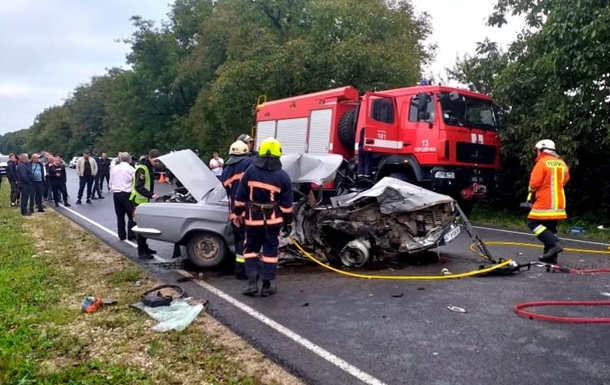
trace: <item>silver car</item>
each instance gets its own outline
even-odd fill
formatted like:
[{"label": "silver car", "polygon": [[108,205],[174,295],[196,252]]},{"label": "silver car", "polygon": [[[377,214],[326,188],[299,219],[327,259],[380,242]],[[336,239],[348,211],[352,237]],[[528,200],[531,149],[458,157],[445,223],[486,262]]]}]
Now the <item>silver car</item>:
[{"label": "silver car", "polygon": [[[353,188],[338,195],[329,197],[316,191],[301,188],[295,195],[295,227],[293,236],[302,246],[311,251],[322,261],[340,260],[344,265],[359,267],[369,262],[378,261],[401,254],[416,254],[449,242],[459,235],[460,227],[455,224],[456,211],[453,199],[393,178],[385,178],[370,188]],[[183,186],[163,198],[164,202],[153,202],[140,205],[135,212],[137,226],[132,230],[151,239],[173,243],[177,246],[185,245],[190,259],[194,265],[203,268],[217,267],[234,252],[232,229],[229,221],[228,202],[224,188],[208,167],[191,150],[182,150],[158,157]],[[334,180],[343,161],[340,155],[319,155],[297,154],[282,156],[282,167],[290,176],[294,186],[306,187],[312,184],[323,186]],[[287,251],[295,251],[289,240],[281,243]]]}]

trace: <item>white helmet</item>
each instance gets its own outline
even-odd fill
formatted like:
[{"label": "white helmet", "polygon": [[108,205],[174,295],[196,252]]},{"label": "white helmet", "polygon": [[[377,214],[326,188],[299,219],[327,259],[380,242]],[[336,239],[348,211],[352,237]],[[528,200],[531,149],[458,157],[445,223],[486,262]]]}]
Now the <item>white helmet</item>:
[{"label": "white helmet", "polygon": [[552,140],[548,139],[538,141],[535,145],[535,149],[543,151],[542,150],[546,149],[556,151],[555,144]]},{"label": "white helmet", "polygon": [[237,141],[233,143],[232,143],[229,150],[229,154],[232,155],[244,155],[248,153],[249,152],[249,148],[247,144],[240,140]]}]

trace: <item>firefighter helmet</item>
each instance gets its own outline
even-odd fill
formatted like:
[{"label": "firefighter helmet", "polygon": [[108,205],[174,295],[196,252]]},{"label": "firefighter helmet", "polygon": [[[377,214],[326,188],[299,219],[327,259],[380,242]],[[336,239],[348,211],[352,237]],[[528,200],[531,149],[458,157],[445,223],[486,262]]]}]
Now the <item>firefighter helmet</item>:
[{"label": "firefighter helmet", "polygon": [[281,157],[282,153],[281,145],[279,141],[273,137],[269,137],[262,142],[259,149],[259,156],[266,156]]},{"label": "firefighter helmet", "polygon": [[538,141],[535,145],[535,149],[541,151],[545,149],[556,151],[555,143],[552,140],[548,139]]},{"label": "firefighter helmet", "polygon": [[254,140],[253,138],[246,134],[241,134],[238,138],[237,140],[246,143],[253,142]]},{"label": "firefighter helmet", "polygon": [[229,150],[229,154],[232,155],[244,155],[248,153],[249,151],[248,145],[244,142],[240,140],[237,141],[233,143],[232,143]]}]

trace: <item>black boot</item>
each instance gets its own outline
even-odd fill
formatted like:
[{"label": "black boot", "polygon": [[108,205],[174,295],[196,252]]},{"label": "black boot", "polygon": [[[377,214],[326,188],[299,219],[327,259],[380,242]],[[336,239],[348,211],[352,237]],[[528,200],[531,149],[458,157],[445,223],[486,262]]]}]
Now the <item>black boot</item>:
[{"label": "black boot", "polygon": [[235,275],[238,280],[246,280],[248,279],[245,268],[245,263],[241,262],[236,262],[235,267]]},{"label": "black boot", "polygon": [[273,282],[274,281],[264,280],[263,281],[261,293],[261,297],[267,297],[277,293],[277,289],[275,285],[276,284],[272,284]]},{"label": "black boot", "polygon": [[539,258],[540,261],[550,263],[556,263],[557,259],[557,255],[564,249],[558,244],[559,239],[553,232],[546,228],[543,232],[537,235],[538,239],[545,245],[544,252],[541,258]]},{"label": "black boot", "polygon": [[242,294],[248,296],[253,296],[257,294],[259,290],[258,287],[258,275],[251,275],[249,276],[248,277],[248,285],[242,290]]}]

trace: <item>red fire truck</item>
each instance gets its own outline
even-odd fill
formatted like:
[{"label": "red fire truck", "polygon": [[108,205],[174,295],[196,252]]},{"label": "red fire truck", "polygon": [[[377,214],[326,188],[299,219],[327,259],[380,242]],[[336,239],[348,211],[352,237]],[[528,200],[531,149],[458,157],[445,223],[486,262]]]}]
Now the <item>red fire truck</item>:
[{"label": "red fire truck", "polygon": [[489,95],[438,85],[421,85],[378,92],[367,92],[362,95],[354,88],[350,86],[273,101],[258,100],[255,139],[257,143],[268,137],[276,137],[282,144],[284,154],[304,153],[317,154],[333,153],[342,155],[346,161],[346,169],[352,169],[359,149],[360,130],[364,128],[363,150],[372,152],[372,182],[390,176],[450,195],[459,200],[462,206],[471,206],[475,199],[485,194],[488,186],[493,183],[500,164],[500,140],[497,129],[497,109]]}]

